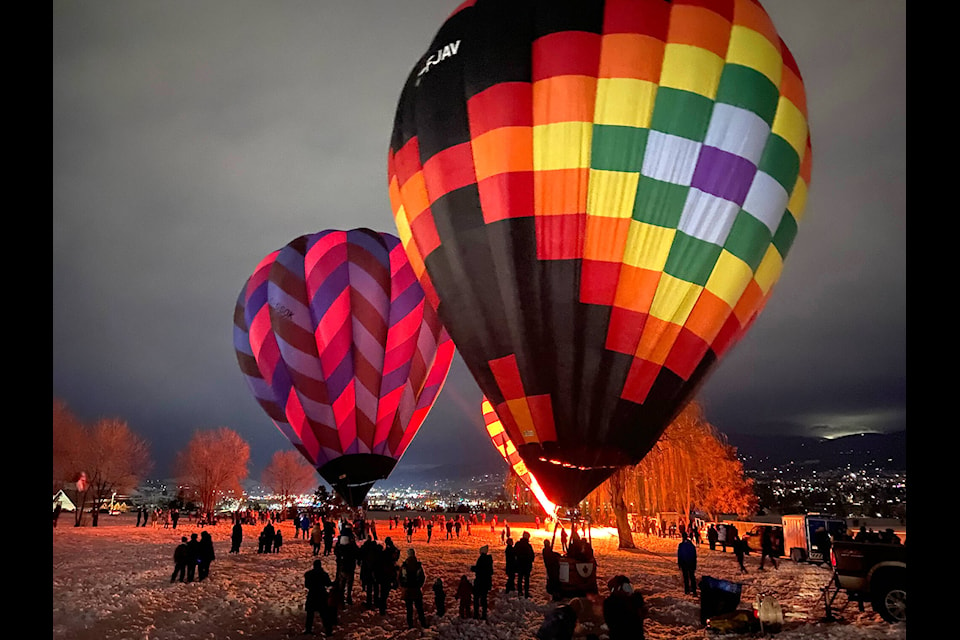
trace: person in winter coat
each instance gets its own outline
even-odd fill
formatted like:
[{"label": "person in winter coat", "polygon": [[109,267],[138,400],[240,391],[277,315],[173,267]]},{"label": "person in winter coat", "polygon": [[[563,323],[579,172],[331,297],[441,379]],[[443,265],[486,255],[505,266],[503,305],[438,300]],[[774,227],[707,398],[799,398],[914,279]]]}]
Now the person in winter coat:
[{"label": "person in winter coat", "polygon": [[314,524],[314,525],[310,533],[310,540],[313,551],[313,556],[318,556],[323,543],[324,535],[323,529],[319,521]]},{"label": "person in winter coat", "polygon": [[473,593],[474,618],[486,620],[488,608],[488,594],[492,587],[492,578],[494,573],[493,558],[488,553],[489,547],[485,545],[480,548],[480,555],[471,569],[475,574]]},{"label": "person in winter coat", "polygon": [[326,556],[331,554],[333,549],[333,545],[336,527],[335,523],[331,520],[324,520],[323,527],[323,540],[324,546],[323,555]]},{"label": "person in winter coat", "polygon": [[542,555],[546,574],[546,590],[554,602],[560,599],[560,582],[559,578],[560,564],[560,554],[554,551],[550,540],[544,540]]},{"label": "person in winter coat", "polygon": [[618,575],[607,582],[611,594],[603,601],[603,616],[609,631],[609,640],[644,640],[643,625],[647,613],[642,595],[635,590],[626,576]]},{"label": "person in winter coat", "polygon": [[173,556],[175,567],[171,579],[171,583],[175,581],[179,578],[179,582],[184,582],[188,559],[188,553],[187,536],[181,536],[181,542],[176,548]]},{"label": "person in winter coat", "polygon": [[457,590],[456,595],[459,605],[459,618],[471,618],[471,603],[473,595],[473,586],[468,579],[466,575],[462,575]]},{"label": "person in winter coat", "polygon": [[198,569],[198,580],[202,581],[208,577],[211,563],[215,559],[215,555],[212,537],[208,531],[202,531],[200,538],[197,571]]},{"label": "person in winter coat", "polygon": [[239,554],[243,536],[242,524],[237,520],[232,529],[231,538],[231,548],[229,552]]},{"label": "person in winter coat", "polygon": [[710,524],[707,532],[707,536],[710,549],[712,551],[716,549],[716,546],[719,539],[719,534],[717,530],[713,524]]},{"label": "person in winter coat", "polygon": [[272,520],[266,524],[263,530],[264,540],[264,553],[271,553],[273,550],[273,546],[276,533]]},{"label": "person in winter coat", "polygon": [[518,577],[517,588],[518,594],[526,598],[530,598],[530,579],[535,559],[535,552],[530,542],[530,532],[524,531],[521,538],[515,545],[516,561],[516,565]]},{"label": "person in winter coat", "polygon": [[305,633],[312,634],[313,621],[315,613],[319,613],[327,637],[333,632],[334,619],[329,612],[330,608],[328,590],[333,584],[327,572],[323,569],[321,560],[317,559],[313,564],[313,568],[304,574],[304,585],[308,592],[305,605],[306,614]]},{"label": "person in winter coat", "polygon": [[355,572],[360,556],[360,550],[353,536],[346,534],[340,536],[334,551],[336,559],[336,569],[337,575],[336,580],[343,586],[345,604],[352,605],[352,593],[355,577]]},{"label": "person in winter coat", "polygon": [[697,553],[696,548],[684,532],[682,536],[682,540],[678,547],[677,557],[680,570],[683,578],[685,594],[697,595],[695,574],[697,562]]},{"label": "person in winter coat", "polygon": [[545,616],[544,622],[535,634],[536,640],[572,640],[577,623],[577,613],[571,605],[567,604],[563,604],[555,608],[549,610]]},{"label": "person in winter coat", "polygon": [[406,615],[408,628],[413,628],[413,613],[415,607],[421,628],[427,628],[423,606],[423,587],[425,583],[425,575],[422,565],[416,556],[414,548],[408,548],[406,561],[400,566],[399,581],[400,586],[403,590],[403,597],[406,607]]},{"label": "person in winter coat", "polygon": [[376,583],[376,604],[380,614],[385,615],[388,596],[391,589],[397,587],[397,563],[400,553],[393,543],[391,537],[386,537],[384,547],[379,556],[375,567],[374,576]]},{"label": "person in winter coat", "polygon": [[444,617],[446,610],[446,604],[445,600],[446,596],[442,579],[441,578],[437,578],[433,585],[435,607],[436,613],[438,617]]},{"label": "person in winter coat", "polygon": [[515,583],[517,570],[516,561],[516,552],[512,538],[506,538],[506,545],[504,550],[505,568],[505,572],[507,576],[507,582],[504,591],[508,594],[515,590]]},{"label": "person in winter coat", "polygon": [[759,570],[763,572],[764,560],[769,557],[774,569],[778,569],[778,565],[776,557],[774,533],[772,527],[764,527],[761,539],[761,558]]},{"label": "person in winter coat", "polygon": [[200,544],[197,533],[192,533],[190,540],[187,544],[187,582],[192,582],[194,579],[196,570],[200,556]]},{"label": "person in winter coat", "polygon": [[362,589],[366,596],[364,607],[371,610],[375,605],[376,597],[376,582],[374,578],[376,564],[379,558],[381,551],[381,547],[372,537],[368,537],[360,549],[360,580]]},{"label": "person in winter coat", "polygon": [[748,573],[744,565],[744,556],[748,549],[748,545],[746,541],[740,538],[738,534],[735,534],[732,540],[731,545],[739,566],[740,573]]},{"label": "person in winter coat", "polygon": [[278,528],[275,533],[273,540],[273,553],[279,553],[281,549],[283,543],[282,534],[281,530]]}]

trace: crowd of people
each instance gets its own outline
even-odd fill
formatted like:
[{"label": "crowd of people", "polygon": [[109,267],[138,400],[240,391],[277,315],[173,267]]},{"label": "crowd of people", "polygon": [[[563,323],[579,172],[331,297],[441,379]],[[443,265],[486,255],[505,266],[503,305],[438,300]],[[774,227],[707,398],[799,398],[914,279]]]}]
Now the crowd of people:
[{"label": "crowd of people", "polygon": [[[425,586],[432,584],[434,613],[441,618],[446,615],[447,590],[441,577],[428,583],[429,573],[411,545],[403,553],[393,538],[403,536],[408,545],[418,543],[433,544],[433,530],[441,532],[437,539],[447,540],[471,535],[472,526],[487,526],[485,515],[389,517],[386,535],[381,544],[376,522],[361,515],[351,518],[301,512],[291,516],[272,512],[236,513],[233,518],[230,553],[240,553],[244,526],[264,524],[258,536],[257,553],[280,553],[284,542],[279,523],[291,521],[295,538],[310,542],[314,558],[313,567],[303,575],[307,593],[305,631],[312,634],[317,618],[328,636],[338,624],[338,612],[354,605],[355,594],[361,607],[386,615],[390,592],[397,591],[405,606],[407,627],[428,627],[424,603]],[[600,600],[596,588],[596,562],[586,528],[558,527],[560,551],[555,551],[552,539],[543,540],[542,558],[545,590],[557,604],[546,617],[537,637],[543,640],[569,638],[574,625],[589,629],[592,623],[607,625],[610,639],[641,638],[646,609],[642,597],[623,575],[608,580],[606,597]],[[466,569],[450,594],[457,602],[457,616],[486,621],[490,606],[489,595],[497,582],[495,566],[500,563],[487,544],[480,546],[476,561]],[[489,523],[493,532],[499,531],[502,547],[503,592],[527,599],[531,594],[531,578],[537,563],[529,529],[522,532],[515,542],[509,523],[494,516]],[[214,553],[209,531],[183,536],[174,553],[174,569],[170,582],[202,581],[208,577]],[[650,534],[676,531],[680,541],[677,548],[677,561],[685,595],[698,598],[697,549],[701,544],[700,529],[691,525],[654,528]],[[741,572],[745,573],[744,556],[751,550],[734,525],[708,526],[705,534],[710,550],[733,548]],[[561,584],[561,567],[562,563],[594,566],[594,590],[571,591],[569,577]],[[761,538],[759,571],[769,562],[776,570],[782,542],[775,527],[766,527]],[[878,534],[862,529],[856,538],[889,541],[892,531]],[[335,568],[332,577],[324,568],[321,557],[334,556]],[[137,518],[137,527],[145,526],[154,513],[146,510]],[[177,518],[171,514],[171,524],[176,527]]]}]

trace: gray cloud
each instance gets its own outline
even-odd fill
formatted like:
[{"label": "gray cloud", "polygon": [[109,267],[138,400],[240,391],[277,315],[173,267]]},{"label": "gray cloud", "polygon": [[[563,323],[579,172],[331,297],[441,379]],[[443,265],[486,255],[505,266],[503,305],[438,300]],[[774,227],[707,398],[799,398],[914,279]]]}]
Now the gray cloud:
[{"label": "gray cloud", "polygon": [[[260,259],[296,236],[326,228],[368,227],[395,233],[386,187],[386,155],[397,96],[408,72],[456,1],[322,3],[63,1],[53,2],[53,391],[87,421],[109,414],[123,417],[150,440],[161,471],[196,429],[227,424],[253,444],[255,468],[287,443],[251,398],[236,367],[232,344],[232,310],[241,285]],[[823,424],[905,426],[906,349],[905,166],[905,3],[892,1],[804,2],[763,2],[799,64],[806,82],[814,153],[813,177],[807,212],[773,298],[752,331],[719,367],[701,391],[710,419],[725,431],[805,430]],[[488,449],[478,416],[465,413],[471,402],[479,407],[480,392],[459,359],[435,408],[403,462],[422,465],[437,453]]]}]

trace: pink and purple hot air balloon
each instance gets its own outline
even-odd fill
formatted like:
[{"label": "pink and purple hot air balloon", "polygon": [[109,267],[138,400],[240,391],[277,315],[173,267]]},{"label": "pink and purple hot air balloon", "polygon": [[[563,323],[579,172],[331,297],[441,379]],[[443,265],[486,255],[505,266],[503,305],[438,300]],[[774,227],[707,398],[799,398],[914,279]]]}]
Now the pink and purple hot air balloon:
[{"label": "pink and purple hot air balloon", "polygon": [[398,238],[364,228],[347,231],[332,230],[301,236],[263,258],[244,286],[237,301],[234,318],[234,344],[238,362],[254,397],[280,430],[350,506],[359,506],[375,482],[388,476],[419,429],[443,386],[455,348],[425,296]]}]

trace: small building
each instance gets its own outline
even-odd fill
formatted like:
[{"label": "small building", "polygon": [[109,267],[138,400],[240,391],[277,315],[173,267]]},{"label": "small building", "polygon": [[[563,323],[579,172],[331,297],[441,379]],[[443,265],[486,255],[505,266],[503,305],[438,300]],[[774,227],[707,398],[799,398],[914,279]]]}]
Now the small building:
[{"label": "small building", "polygon": [[60,504],[62,511],[66,511],[73,512],[77,510],[72,500],[68,497],[62,489],[57,494],[53,496],[53,504],[52,509],[56,508],[57,504]]}]

